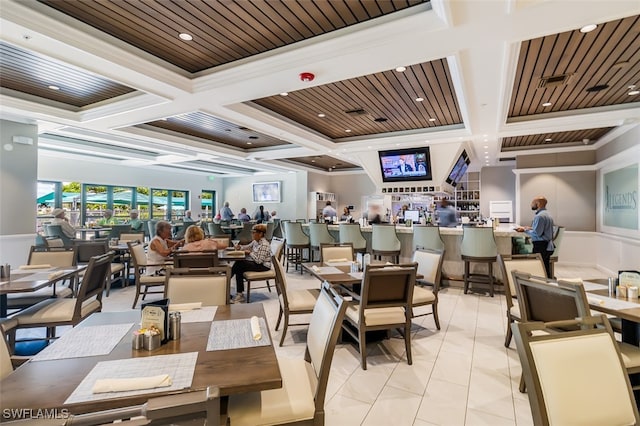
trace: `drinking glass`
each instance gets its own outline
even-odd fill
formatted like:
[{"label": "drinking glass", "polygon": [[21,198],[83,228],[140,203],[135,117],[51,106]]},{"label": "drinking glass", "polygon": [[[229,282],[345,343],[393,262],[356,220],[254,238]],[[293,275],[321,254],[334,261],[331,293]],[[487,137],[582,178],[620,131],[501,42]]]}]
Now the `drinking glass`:
[{"label": "drinking glass", "polygon": [[235,239],[231,241],[233,245],[233,246],[235,249],[238,245],[240,241],[241,240]]}]

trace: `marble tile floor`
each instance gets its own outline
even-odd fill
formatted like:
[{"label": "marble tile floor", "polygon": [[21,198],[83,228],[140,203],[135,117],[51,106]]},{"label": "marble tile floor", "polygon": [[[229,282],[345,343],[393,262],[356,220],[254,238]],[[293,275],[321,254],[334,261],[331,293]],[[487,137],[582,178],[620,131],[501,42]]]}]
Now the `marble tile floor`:
[{"label": "marble tile floor", "polygon": [[[441,330],[436,329],[431,315],[414,318],[412,339],[413,365],[407,366],[403,339],[399,336],[368,345],[368,370],[364,371],[360,368],[358,351],[354,344],[338,344],[334,358],[326,396],[326,425],[417,425],[532,425],[532,420],[527,396],[518,391],[521,368],[514,342],[509,349],[504,347],[506,302],[503,295],[497,294],[493,299],[482,293],[463,294],[460,288],[444,288],[440,293],[439,307]],[[251,293],[252,303],[263,303],[278,356],[293,358],[304,357],[306,334],[306,327],[290,327],[282,347],[277,346],[282,331],[274,331],[278,310],[277,293],[261,289]],[[104,298],[104,311],[120,311],[130,309],[134,294],[134,287],[112,289],[109,297]],[[604,274],[596,269],[569,267],[556,264],[557,277],[605,278]],[[318,280],[306,274],[288,273],[288,285],[294,288],[318,288]],[[304,322],[305,317],[293,317],[292,322]]]}]

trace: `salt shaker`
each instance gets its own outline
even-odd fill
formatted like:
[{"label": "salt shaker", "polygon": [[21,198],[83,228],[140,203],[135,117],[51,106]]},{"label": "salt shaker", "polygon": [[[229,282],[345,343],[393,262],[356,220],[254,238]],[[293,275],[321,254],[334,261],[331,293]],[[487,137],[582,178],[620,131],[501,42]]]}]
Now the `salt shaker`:
[{"label": "salt shaker", "polygon": [[180,312],[169,313],[171,314],[169,318],[170,322],[169,328],[170,326],[170,336],[171,340],[179,340],[181,335],[181,316]]},{"label": "salt shaker", "polygon": [[616,297],[616,293],[617,279],[615,278],[609,277],[608,280],[608,293],[609,297]]},{"label": "salt shaker", "polygon": [[638,300],[638,287],[632,286],[628,288],[628,300],[631,301],[637,302]]}]

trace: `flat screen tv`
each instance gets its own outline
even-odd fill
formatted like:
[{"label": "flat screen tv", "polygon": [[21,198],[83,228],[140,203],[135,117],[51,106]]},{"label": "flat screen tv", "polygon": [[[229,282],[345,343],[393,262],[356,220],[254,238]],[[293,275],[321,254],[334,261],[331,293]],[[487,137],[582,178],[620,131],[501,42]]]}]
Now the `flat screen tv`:
[{"label": "flat screen tv", "polygon": [[264,182],[260,183],[253,183],[253,202],[258,203],[278,203],[281,201],[281,197],[280,182]]},{"label": "flat screen tv", "polygon": [[413,181],[432,180],[432,172],[429,147],[418,148],[378,151],[383,182],[394,182]]},{"label": "flat screen tv", "polygon": [[454,187],[456,187],[462,177],[466,172],[470,163],[468,156],[464,149],[454,165],[446,180],[445,181]]}]

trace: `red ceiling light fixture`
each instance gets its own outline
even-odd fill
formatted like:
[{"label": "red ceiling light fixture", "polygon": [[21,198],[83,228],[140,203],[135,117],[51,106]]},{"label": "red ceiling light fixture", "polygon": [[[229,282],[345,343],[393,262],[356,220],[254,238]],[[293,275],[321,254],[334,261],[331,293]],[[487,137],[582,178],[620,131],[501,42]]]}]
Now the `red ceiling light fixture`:
[{"label": "red ceiling light fixture", "polygon": [[307,72],[301,72],[299,76],[301,81],[306,82],[310,82],[314,80],[315,76],[313,73]]}]

